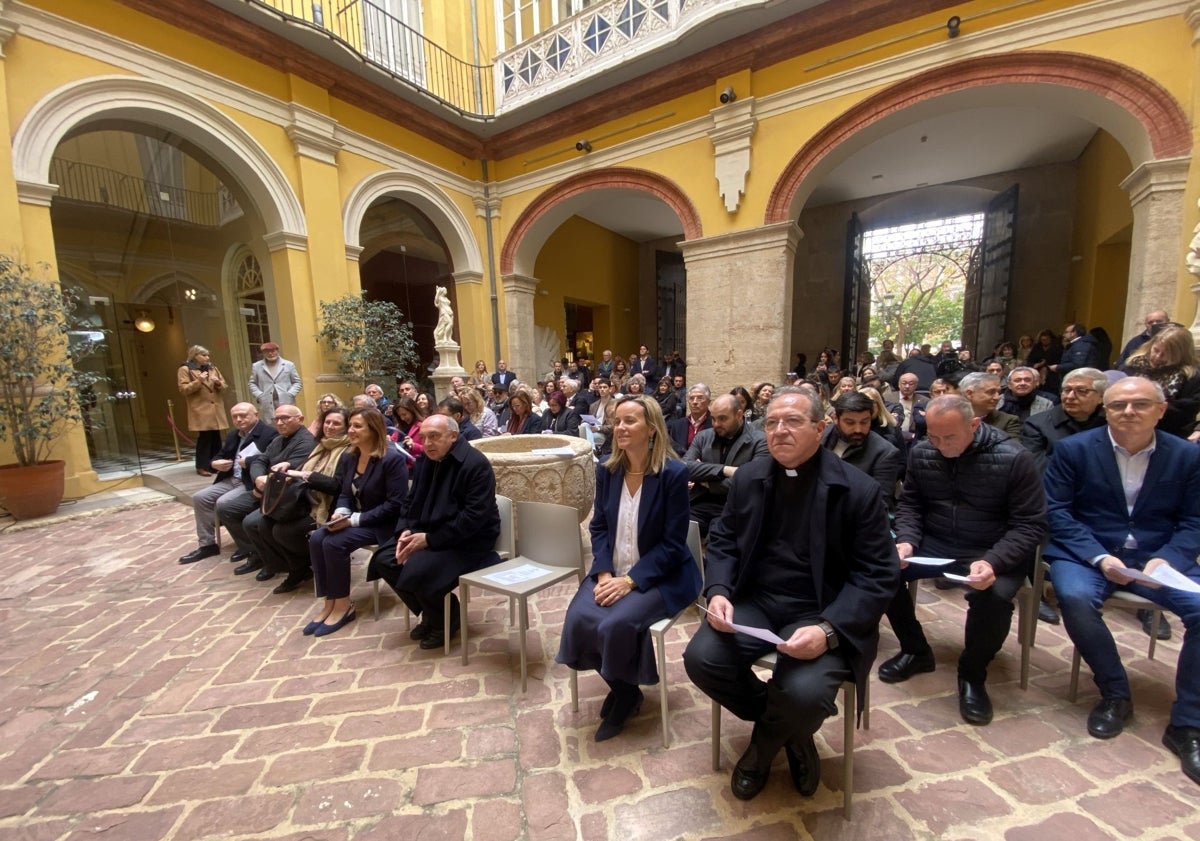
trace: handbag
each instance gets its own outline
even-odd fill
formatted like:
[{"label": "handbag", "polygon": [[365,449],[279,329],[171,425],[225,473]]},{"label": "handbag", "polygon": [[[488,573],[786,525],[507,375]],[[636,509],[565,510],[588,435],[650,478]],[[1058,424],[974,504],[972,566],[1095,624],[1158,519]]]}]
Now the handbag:
[{"label": "handbag", "polygon": [[264,516],[268,516],[277,521],[289,521],[309,516],[312,506],[312,502],[308,492],[308,484],[304,480],[290,476],[283,472],[269,472],[266,477],[266,482],[262,492],[261,512]]}]

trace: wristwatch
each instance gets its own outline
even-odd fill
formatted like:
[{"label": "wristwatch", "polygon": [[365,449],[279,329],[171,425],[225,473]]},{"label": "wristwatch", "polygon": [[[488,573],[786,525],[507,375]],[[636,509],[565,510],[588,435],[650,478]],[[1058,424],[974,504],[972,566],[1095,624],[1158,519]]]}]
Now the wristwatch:
[{"label": "wristwatch", "polygon": [[839,644],[839,640],[836,632],[831,624],[827,621],[822,620],[816,625],[825,633],[827,644],[827,650],[832,651],[837,649]]}]

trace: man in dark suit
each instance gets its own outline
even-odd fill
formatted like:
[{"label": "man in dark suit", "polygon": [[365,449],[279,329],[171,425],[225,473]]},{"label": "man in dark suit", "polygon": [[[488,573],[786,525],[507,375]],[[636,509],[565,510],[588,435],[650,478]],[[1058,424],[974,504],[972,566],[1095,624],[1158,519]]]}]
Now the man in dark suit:
[{"label": "man in dark suit", "polygon": [[1069,324],[1065,326],[1063,335],[1064,349],[1059,363],[1047,367],[1061,378],[1074,369],[1084,367],[1100,368],[1102,363],[1100,351],[1095,339],[1090,335],[1083,324]]},{"label": "man in dark suit", "polygon": [[639,348],[638,356],[631,365],[629,370],[630,376],[641,374],[645,377],[647,385],[647,394],[651,391],[658,380],[658,367],[653,357],[649,352],[647,346],[643,344]]},{"label": "man in dark suit", "polygon": [[918,378],[917,390],[927,393],[933,382],[938,376],[934,365],[915,348],[909,352],[909,357],[898,364],[896,371],[897,381],[907,373],[912,373]]},{"label": "man in dark suit", "polygon": [[505,360],[502,359],[497,362],[497,371],[491,375],[491,380],[494,385],[499,385],[506,389],[517,379],[516,374],[508,370]]},{"label": "man in dark suit", "polygon": [[821,445],[846,463],[852,465],[879,483],[884,501],[890,511],[894,508],[896,488],[902,461],[899,450],[891,443],[878,434],[872,434],[872,410],[875,403],[866,395],[856,392],[849,392],[842,395],[834,402],[835,422],[825,430]]},{"label": "man in dark suit", "polygon": [[221,524],[225,526],[245,556],[245,562],[234,569],[235,576],[257,571],[256,580],[265,581],[273,577],[274,571],[265,568],[263,559],[256,553],[254,543],[247,531],[244,520],[258,511],[267,474],[274,465],[285,463],[293,470],[301,467],[316,446],[315,438],[304,425],[304,416],[298,406],[283,403],[274,410],[273,422],[277,434],[268,444],[265,450],[248,463],[248,471],[254,491],[251,495],[228,499],[222,498],[217,505],[217,514]]},{"label": "man in dark suit", "polygon": [[904,416],[901,422],[901,431],[906,445],[911,446],[912,442],[917,438],[923,437],[925,433],[925,407],[929,399],[917,393],[918,385],[918,375],[910,371],[902,374],[898,379],[899,404],[904,412]]},{"label": "man in dark suit", "polygon": [[667,419],[667,426],[673,449],[678,454],[686,454],[699,432],[713,427],[710,412],[711,390],[703,383],[696,383],[687,390],[687,411],[684,417]]},{"label": "man in dark suit", "polygon": [[1088,733],[1101,740],[1119,735],[1133,713],[1130,683],[1112,636],[1101,615],[1101,605],[1116,589],[1129,590],[1180,615],[1186,630],[1176,669],[1175,699],[1162,743],[1180,758],[1182,770],[1193,782],[1200,784],[1200,595],[1168,586],[1148,586],[1132,578],[1135,572],[1149,574],[1168,567],[1200,586],[1200,447],[1154,428],[1165,412],[1165,398],[1158,384],[1133,376],[1110,386],[1103,397],[1108,426],[1069,437],[1056,446],[1045,478],[1051,537],[1043,556],[1051,562],[1051,576],[1068,634],[1091,669],[1102,698],[1088,716]]},{"label": "man in dark suit", "polygon": [[739,467],[756,458],[767,454],[766,439],[756,428],[744,422],[744,411],[741,401],[735,396],[726,394],[717,397],[710,405],[711,428],[698,432],[683,458],[692,484],[689,500],[691,519],[698,521],[702,536],[707,536],[711,521],[720,514],[724,507],[731,481]]},{"label": "man in dark suit", "polygon": [[[852,678],[859,686],[860,711],[866,680],[877,650],[879,621],[898,584],[898,560],[889,536],[886,512],[877,484],[819,447],[825,425],[822,404],[806,390],[787,386],[776,391],[763,422],[770,456],[743,465],[733,477],[726,506],[710,532],[706,558],[706,592],[710,614],[684,652],[687,674],[701,690],[742,719],[755,722],[751,743],[733,770],[731,785],[734,796],[748,801],[766,785],[771,764],[781,747],[786,751],[793,784],[803,796],[811,796],[818,786],[821,769],[812,736],[832,710],[839,685]],[[751,663],[773,648],[780,653],[770,684],[753,675]],[[739,624],[771,629],[785,641],[776,645],[731,630],[735,614]]]},{"label": "man in dark suit", "polygon": [[1130,339],[1123,349],[1113,366],[1116,369],[1120,369],[1132,354],[1153,337],[1164,327],[1171,322],[1168,313],[1162,309],[1155,309],[1146,314],[1144,321],[1144,330]]},{"label": "man in dark suit", "polygon": [[219,500],[226,496],[236,496],[241,492],[250,493],[250,478],[237,454],[252,443],[260,451],[266,450],[267,445],[277,434],[273,428],[259,419],[257,407],[251,403],[238,403],[229,410],[234,428],[229,432],[221,449],[211,463],[211,467],[217,474],[212,484],[197,492],[192,498],[198,543],[198,548],[178,559],[180,564],[189,564],[221,553],[216,543],[214,511]]},{"label": "man in dark suit", "polygon": [[[368,579],[383,578],[421,621],[409,633],[427,651],[445,646],[443,597],[457,586],[460,575],[500,562],[493,548],[500,531],[495,476],[488,458],[459,435],[458,423],[446,415],[433,415],[421,424],[424,451],[415,464],[412,483],[392,539],[380,545],[369,563]],[[450,631],[452,637],[460,628],[458,597],[452,597]]]}]

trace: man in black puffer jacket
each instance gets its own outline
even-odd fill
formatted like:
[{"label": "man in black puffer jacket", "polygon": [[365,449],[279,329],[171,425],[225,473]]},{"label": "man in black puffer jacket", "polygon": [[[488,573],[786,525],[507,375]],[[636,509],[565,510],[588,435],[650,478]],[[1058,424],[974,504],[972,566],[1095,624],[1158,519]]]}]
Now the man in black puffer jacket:
[{"label": "man in black puffer jacket", "polygon": [[[897,545],[905,582],[950,573],[967,576],[968,600],[964,648],[958,663],[959,710],[967,723],[983,725],[992,721],[992,707],[985,688],[987,667],[1005,641],[1011,625],[1014,597],[1047,530],[1045,494],[1031,455],[1020,444],[976,418],[970,402],[959,396],[943,396],[930,401],[926,410],[927,436],[913,447],[896,519]],[[880,665],[878,677],[885,682],[901,682],[916,673],[934,671],[934,658],[906,588],[901,588],[886,613],[901,645],[901,653]],[[955,558],[949,567],[905,563],[908,557]]]}]

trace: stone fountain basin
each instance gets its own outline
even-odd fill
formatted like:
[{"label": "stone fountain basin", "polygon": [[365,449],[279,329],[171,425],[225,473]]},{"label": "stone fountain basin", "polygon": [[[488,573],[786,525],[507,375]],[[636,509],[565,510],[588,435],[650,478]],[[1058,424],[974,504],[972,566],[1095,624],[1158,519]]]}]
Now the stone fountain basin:
[{"label": "stone fountain basin", "polygon": [[[593,505],[595,490],[595,463],[590,444],[582,438],[554,434],[508,435],[478,439],[470,443],[487,456],[495,471],[498,493],[513,500],[555,503],[570,506],[577,510],[580,524],[586,519]],[[534,449],[569,447],[574,456],[535,454]]]}]

